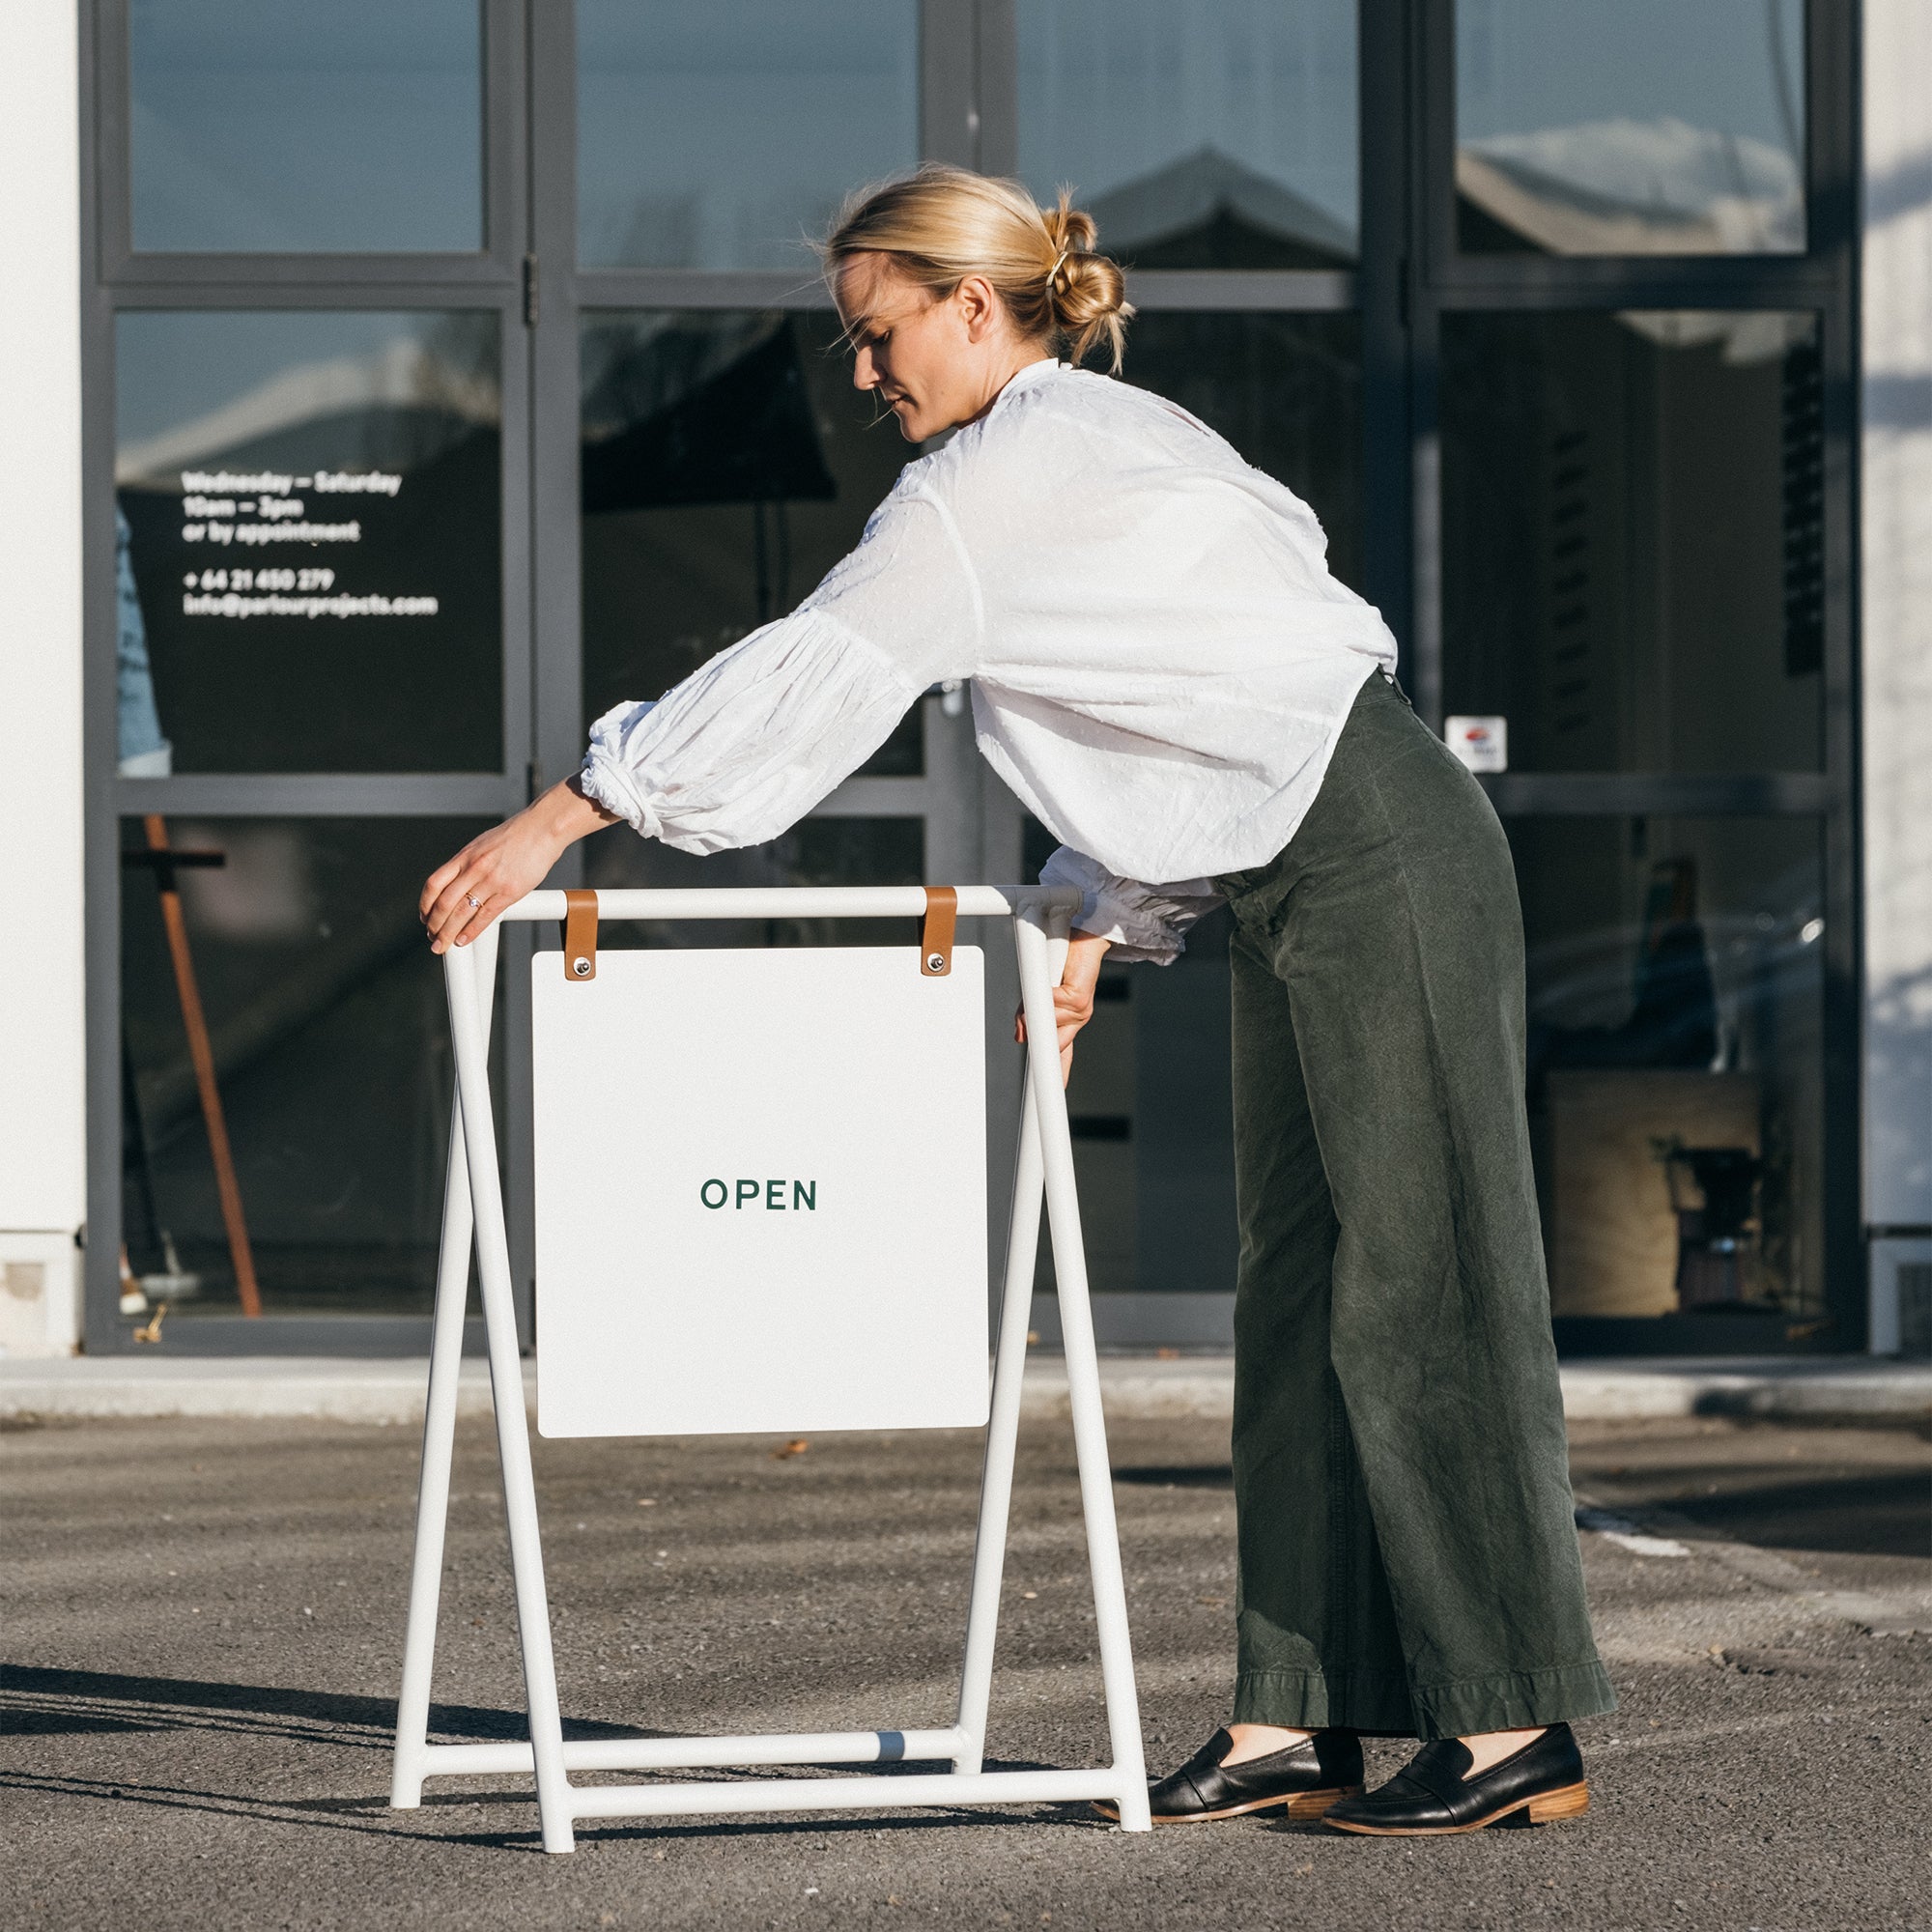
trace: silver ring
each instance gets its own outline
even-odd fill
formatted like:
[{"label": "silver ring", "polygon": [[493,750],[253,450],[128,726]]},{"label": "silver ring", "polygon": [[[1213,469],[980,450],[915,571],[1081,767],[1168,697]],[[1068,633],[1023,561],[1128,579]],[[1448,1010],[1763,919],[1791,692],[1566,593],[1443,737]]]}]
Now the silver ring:
[{"label": "silver ring", "polygon": [[483,901],[472,895],[467,895],[467,903],[473,909],[481,909]]}]

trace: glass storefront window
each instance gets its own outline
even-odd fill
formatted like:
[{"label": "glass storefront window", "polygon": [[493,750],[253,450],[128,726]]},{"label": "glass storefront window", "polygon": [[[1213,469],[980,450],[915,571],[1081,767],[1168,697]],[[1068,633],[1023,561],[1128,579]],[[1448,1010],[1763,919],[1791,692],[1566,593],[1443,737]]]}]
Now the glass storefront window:
[{"label": "glass storefront window", "polygon": [[914,0],[577,0],[579,256],[582,266],[794,270],[809,283],[818,272],[808,241],[822,236],[846,194],[867,181],[912,167],[918,158],[918,10]]},{"label": "glass storefront window", "polygon": [[[172,851],[220,855],[220,867],[185,866],[177,872],[193,970],[203,1008],[265,1314],[428,1314],[440,1221],[452,1075],[441,971],[426,946],[414,908],[422,878],[483,826],[461,820],[239,818],[166,824]],[[129,1267],[175,1321],[238,1312],[236,1287],[146,831],[138,818],[123,824],[122,939],[124,1231]]]},{"label": "glass storefront window", "polygon": [[1261,312],[1156,311],[1140,314],[1129,327],[1123,378],[1182,405],[1229,440],[1245,460],[1288,485],[1315,510],[1328,538],[1330,567],[1341,581],[1359,590],[1362,584],[1361,369],[1359,319],[1352,313],[1280,314]]},{"label": "glass storefront window", "polygon": [[1449,314],[1442,326],[1442,563],[1445,698],[1449,714],[1505,719],[1508,768],[1533,771],[1713,773],[1818,770],[1823,724],[1823,440],[1816,326],[1809,316],[1752,312]]},{"label": "glass storefront window", "polygon": [[[858,541],[867,518],[919,451],[901,440],[895,420],[853,388],[835,316],[813,313],[639,311],[589,315],[582,334],[582,596],[585,724],[620,700],[654,699],[746,634],[792,609]],[[864,770],[871,776],[916,776],[923,770],[920,712],[917,708]]]},{"label": "glass storefront window", "polygon": [[123,774],[491,771],[502,769],[498,328],[495,312],[146,312],[116,318],[117,483],[122,519],[120,659]]},{"label": "glass storefront window", "polygon": [[[908,885],[924,883],[924,826],[920,816],[845,817],[828,814],[808,817],[765,844],[697,857],[639,838],[622,827],[611,828],[585,845],[585,884],[594,889],[705,889]],[[919,923],[912,920],[793,920],[669,923],[636,922],[611,925],[601,943],[614,947],[838,946],[916,945]],[[988,936],[969,937],[973,943],[989,944]]]},{"label": "glass storefront window", "polygon": [[1143,269],[1325,269],[1352,264],[1358,247],[1356,0],[1018,0],[1019,173],[1042,201],[1067,184],[1096,221],[1102,249]]},{"label": "glass storefront window", "polygon": [[[1229,943],[1233,918],[1218,908],[1189,930],[1184,952],[1165,968],[1103,962],[1093,1017],[1080,1036],[1066,1093],[1091,1288],[1096,1293],[1234,1293],[1238,1236],[1235,1209]],[[1023,875],[1034,881],[1059,841],[1030,814],[1023,822]],[[1054,1286],[1050,1242],[1043,1228],[1038,1260],[1040,1292]]]},{"label": "glass storefront window", "polygon": [[1802,1323],[1823,1309],[1823,932],[1820,833],[1814,820],[1643,818],[1508,820],[1522,900],[1528,952],[1529,1103],[1555,1317],[1757,1316]]},{"label": "glass storefront window", "polygon": [[1456,0],[1456,187],[1459,243],[1464,251],[1603,255],[1795,253],[1804,248],[1804,0],[1624,0],[1602,6],[1551,5],[1549,0]]},{"label": "glass storefront window", "polygon": [[479,0],[132,0],[129,10],[129,149],[132,246],[143,251],[477,251],[483,246],[481,21]]},{"label": "glass storefront window", "polygon": [[[1114,966],[1103,971],[1094,1016],[1076,1052],[1067,1100],[1089,1244],[1089,1270],[1095,1292],[1233,1293],[1235,1278],[1227,919],[1217,914],[1194,928],[1181,958],[1163,970]],[[1158,311],[1138,316],[1129,328],[1123,379],[1179,403],[1228,439],[1246,460],[1287,484],[1314,508],[1329,539],[1329,565],[1343,582],[1360,588],[1362,553],[1360,334],[1355,314]],[[1042,825],[1027,819],[1023,870],[1032,880],[1056,844]],[[1050,1257],[1042,1261],[1042,1283],[1051,1281]]]}]

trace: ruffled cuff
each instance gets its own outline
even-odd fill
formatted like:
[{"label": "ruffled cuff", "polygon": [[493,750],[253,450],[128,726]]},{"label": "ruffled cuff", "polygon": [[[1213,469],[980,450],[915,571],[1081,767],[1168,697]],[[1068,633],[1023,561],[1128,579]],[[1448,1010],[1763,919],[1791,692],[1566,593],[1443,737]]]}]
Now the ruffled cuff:
[{"label": "ruffled cuff", "polygon": [[1078,930],[1109,940],[1116,958],[1168,965],[1183,952],[1185,931],[1221,901],[1209,880],[1199,879],[1156,885],[1128,880],[1108,871],[1095,861],[1064,845],[1040,867],[1040,884],[1077,888],[1083,895],[1082,908],[1074,923]]},{"label": "ruffled cuff", "polygon": [[660,818],[637,782],[637,776],[624,758],[624,744],[655,708],[654,701],[620,703],[596,720],[590,728],[588,746],[580,773],[580,781],[587,798],[626,821],[643,838],[658,838],[662,830]]}]

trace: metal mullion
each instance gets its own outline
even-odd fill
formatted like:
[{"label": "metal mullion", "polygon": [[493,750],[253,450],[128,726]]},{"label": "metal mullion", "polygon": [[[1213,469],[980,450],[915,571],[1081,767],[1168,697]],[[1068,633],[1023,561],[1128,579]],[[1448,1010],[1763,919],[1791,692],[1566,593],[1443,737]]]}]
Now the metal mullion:
[{"label": "metal mullion", "polygon": [[1407,278],[1410,237],[1409,9],[1406,0],[1358,0],[1359,270],[1355,279],[1361,317],[1365,593],[1389,623],[1405,659],[1410,646],[1413,588]]},{"label": "metal mullion", "polygon": [[975,102],[978,154],[975,165],[985,174],[1016,177],[1019,164],[1017,0],[977,0]]},{"label": "metal mullion", "polygon": [[128,56],[128,0],[95,0],[99,34],[94,66],[97,260],[99,276],[116,287],[205,283],[279,285],[325,278],[385,287],[395,283],[487,285],[516,278],[521,248],[521,201],[516,180],[522,165],[522,0],[484,0],[481,18],[483,87],[479,103],[484,245],[480,251],[297,253],[134,251],[131,235],[131,73]]},{"label": "metal mullion", "polygon": [[[810,810],[810,816],[871,818],[927,817],[950,801],[932,776],[912,777],[852,776],[841,782]],[[937,729],[934,718],[928,710],[924,724]]]},{"label": "metal mullion", "polygon": [[1825,473],[1824,762],[1833,799],[1824,826],[1825,935],[1824,1071],[1824,1275],[1826,1310],[1846,1347],[1868,1346],[1867,1258],[1863,1239],[1862,1114],[1863,950],[1861,891],[1861,689],[1858,651],[1859,300],[1858,288],[1860,19],[1849,0],[1813,0],[1807,11],[1806,101],[1808,237],[1814,255],[1832,265],[1833,289],[1820,321]]},{"label": "metal mullion", "polygon": [[919,0],[919,152],[921,159],[934,159],[973,168],[980,167],[977,62],[978,0]]},{"label": "metal mullion", "polygon": [[286,311],[335,310],[364,311],[496,309],[512,318],[519,312],[521,290],[517,283],[355,283],[308,281],[278,284],[252,280],[238,282],[122,282],[102,287],[114,310]]},{"label": "metal mullion", "polygon": [[1432,286],[1443,307],[1523,310],[1604,307],[1765,309],[1813,306],[1830,298],[1837,278],[1813,257],[1737,256],[1733,257],[1571,257],[1538,256],[1481,258],[1463,256],[1439,270]]},{"label": "metal mullion", "polygon": [[1835,806],[1833,784],[1825,774],[1799,772],[1717,773],[1626,772],[1558,772],[1479,775],[1479,781],[1499,816],[1624,817],[1655,815],[1676,817],[1822,817]]},{"label": "metal mullion", "polygon": [[126,198],[101,194],[102,156],[96,138],[109,121],[91,77],[111,69],[97,10],[83,6],[79,14],[82,197],[81,383],[83,698],[85,1152],[86,1158],[82,1269],[84,1349],[93,1353],[111,1351],[119,1342],[119,1254],[123,1215],[120,954],[121,947],[119,831],[114,794],[117,761],[116,591],[109,573],[93,566],[114,553],[115,422],[113,308],[95,274],[106,203]]},{"label": "metal mullion", "polygon": [[128,0],[96,0],[80,9],[83,104],[92,104],[88,127],[83,129],[83,173],[93,176],[86,216],[91,215],[94,246],[89,267],[103,279],[131,254],[131,191],[129,125],[131,109],[130,66],[128,55]]},{"label": "metal mullion", "polygon": [[1440,310],[1435,287],[1445,245],[1451,244],[1443,184],[1453,181],[1453,20],[1446,6],[1428,0],[1408,0],[1406,43],[1409,56],[1403,98],[1410,130],[1406,154],[1407,245],[1403,254],[1399,291],[1407,335],[1407,497],[1412,547],[1407,614],[1409,630],[1401,667],[1417,713],[1434,731],[1441,732],[1444,709],[1440,396]]},{"label": "metal mullion", "polygon": [[1358,305],[1358,277],[1353,271],[1297,270],[1130,270],[1125,273],[1127,298],[1141,311],[1264,311],[1273,313],[1347,311]]},{"label": "metal mullion", "polygon": [[526,117],[526,0],[484,0],[481,120],[484,258],[497,275],[519,276],[528,230],[527,208],[524,186],[528,171]]},{"label": "metal mullion", "polygon": [[709,310],[831,309],[832,301],[815,266],[803,264],[799,270],[601,270],[577,271],[572,278],[575,302],[580,308],[619,310],[682,308]]},{"label": "metal mullion", "polygon": [[[529,665],[528,796],[533,795],[577,768],[583,744],[580,488],[580,331],[583,277],[578,270],[577,133],[578,42],[575,0],[532,0],[526,20],[527,248],[537,267],[537,302],[526,337],[531,398],[528,437],[530,480],[528,608],[533,642]],[[526,1348],[534,1339],[534,1193],[530,973],[538,933],[528,926],[511,925],[504,939],[501,1023],[506,1105],[503,1143],[506,1227],[519,1334]],[[550,887],[578,888],[583,881],[583,847],[568,850],[545,881]]]},{"label": "metal mullion", "polygon": [[[356,1315],[277,1314],[270,1311],[258,1318],[219,1315],[178,1317],[171,1321],[158,1350],[139,1350],[118,1331],[99,1345],[90,1340],[89,1352],[128,1354],[141,1353],[195,1358],[276,1355],[328,1355],[369,1359],[422,1358],[430,1352],[432,1322],[429,1315]],[[473,1356],[486,1352],[482,1319],[472,1316],[465,1324],[464,1354]]]},{"label": "metal mullion", "polygon": [[1434,286],[1458,261],[1455,214],[1455,105],[1456,30],[1453,0],[1401,0],[1408,13],[1415,70],[1411,95],[1417,172],[1414,211],[1414,239],[1419,274]]},{"label": "metal mullion", "polygon": [[303,774],[209,773],[152,780],[115,780],[111,796],[116,817],[156,811],[169,815],[220,816],[457,816],[507,813],[525,803],[522,774]]},{"label": "metal mullion", "polygon": [[134,255],[116,265],[105,278],[117,289],[225,284],[274,290],[309,282],[384,290],[398,284],[429,284],[457,289],[500,287],[515,281],[515,267],[485,254],[393,254],[372,253],[260,254],[236,252]]}]

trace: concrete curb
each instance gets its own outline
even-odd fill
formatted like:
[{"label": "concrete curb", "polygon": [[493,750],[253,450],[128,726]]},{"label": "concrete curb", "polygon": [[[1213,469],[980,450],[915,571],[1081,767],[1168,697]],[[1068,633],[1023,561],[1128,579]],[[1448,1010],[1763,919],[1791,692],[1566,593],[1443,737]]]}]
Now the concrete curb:
[{"label": "concrete curb", "polygon": [[[233,1417],[420,1425],[427,1365],[418,1359],[241,1358],[95,1359],[0,1360],[0,1417]],[[1635,1360],[1567,1364],[1561,1372],[1566,1414],[1573,1422],[1711,1416],[1922,1423],[1932,1420],[1932,1366],[1865,1358],[1782,1358],[1724,1361]],[[1103,1357],[1101,1375],[1106,1410],[1117,1419],[1229,1418],[1232,1412],[1233,1365],[1229,1357]],[[1068,1386],[1061,1359],[1042,1355],[1029,1364],[1022,1408],[1031,1417],[1065,1416]],[[464,1362],[458,1403],[461,1414],[488,1414],[491,1406],[486,1365],[474,1359]],[[534,1364],[525,1363],[526,1394],[534,1394]]]}]

